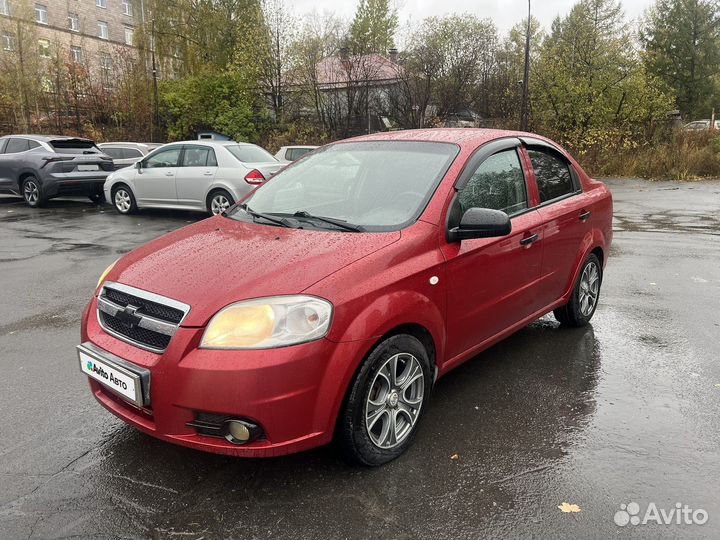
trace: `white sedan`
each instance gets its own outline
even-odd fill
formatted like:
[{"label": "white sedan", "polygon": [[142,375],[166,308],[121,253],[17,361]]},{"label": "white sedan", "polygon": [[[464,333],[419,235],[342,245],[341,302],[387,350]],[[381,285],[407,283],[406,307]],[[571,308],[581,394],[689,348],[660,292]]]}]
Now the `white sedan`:
[{"label": "white sedan", "polygon": [[215,215],[221,213],[256,187],[263,183],[284,166],[265,150],[253,144],[232,142],[184,141],[165,145],[147,155],[133,166],[119,170],[109,175],[104,185],[106,200],[111,201],[120,214],[129,214],[140,208],[163,208],[207,211]]},{"label": "white sedan", "polygon": [[279,161],[286,164],[290,163],[302,157],[306,154],[319,147],[317,146],[304,145],[306,146],[285,146],[281,147],[274,157]]}]

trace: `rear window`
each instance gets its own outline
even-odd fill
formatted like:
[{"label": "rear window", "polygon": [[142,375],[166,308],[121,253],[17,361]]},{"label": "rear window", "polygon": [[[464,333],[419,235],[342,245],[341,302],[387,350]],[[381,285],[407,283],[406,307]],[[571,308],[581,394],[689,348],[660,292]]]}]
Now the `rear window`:
[{"label": "rear window", "polygon": [[273,162],[277,161],[273,156],[263,149],[254,145],[226,145],[225,147],[235,158],[244,163],[267,162]]},{"label": "rear window", "polygon": [[49,142],[52,148],[59,153],[70,154],[91,154],[102,153],[95,145],[94,142],[80,139],[68,139],[62,140],[53,140]]}]

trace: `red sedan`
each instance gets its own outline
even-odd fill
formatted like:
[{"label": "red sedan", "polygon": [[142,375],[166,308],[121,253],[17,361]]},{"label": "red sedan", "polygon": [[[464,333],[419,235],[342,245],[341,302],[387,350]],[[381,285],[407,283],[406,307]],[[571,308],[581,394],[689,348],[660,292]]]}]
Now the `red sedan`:
[{"label": "red sedan", "polygon": [[180,229],[131,252],[105,271],[83,316],[79,363],[97,400],[112,413],[155,438],[202,450],[239,456],[276,456],[320,446],[336,438],[347,457],[364,465],[380,465],[398,456],[409,446],[427,406],[434,382],[453,368],[550,311],[565,326],[588,324],[596,309],[612,236],[612,198],[604,184],[590,179],[574,159],[554,142],[532,134],[489,130],[437,129],[377,134],[330,144],[293,163],[226,213]]}]

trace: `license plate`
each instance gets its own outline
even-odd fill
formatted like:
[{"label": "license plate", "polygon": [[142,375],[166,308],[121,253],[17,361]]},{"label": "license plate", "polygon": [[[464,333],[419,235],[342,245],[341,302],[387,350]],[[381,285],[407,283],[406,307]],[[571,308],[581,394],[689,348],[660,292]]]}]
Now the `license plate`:
[{"label": "license plate", "polygon": [[91,164],[89,165],[79,165],[77,166],[77,170],[81,172],[97,171],[99,170],[99,166],[95,164]]},{"label": "license plate", "polygon": [[104,358],[97,354],[88,354],[86,351],[79,348],[78,351],[81,371],[91,378],[125,399],[139,406],[143,405],[141,376]]}]

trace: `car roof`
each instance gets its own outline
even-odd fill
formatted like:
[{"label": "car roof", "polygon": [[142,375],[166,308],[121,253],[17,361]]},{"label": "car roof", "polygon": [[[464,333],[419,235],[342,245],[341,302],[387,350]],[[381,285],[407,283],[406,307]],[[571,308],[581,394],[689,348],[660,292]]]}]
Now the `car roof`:
[{"label": "car roof", "polygon": [[288,149],[306,149],[304,148],[313,149],[317,148],[320,146],[312,145],[286,145],[288,146],[284,146],[281,148]]},{"label": "car roof", "polygon": [[382,140],[401,141],[419,141],[453,143],[463,147],[475,147],[493,140],[510,137],[530,137],[544,141],[553,142],[543,137],[533,133],[508,130],[476,128],[432,128],[428,129],[416,129],[385,132],[365,135],[337,142],[374,141]]},{"label": "car roof", "polygon": [[32,139],[37,141],[46,142],[61,140],[77,140],[88,141],[92,142],[92,140],[84,137],[63,136],[45,135],[21,134],[12,134],[2,137],[4,138],[8,137],[25,138]]},{"label": "car roof", "polygon": [[104,142],[97,145],[101,147],[104,146],[116,145],[131,146],[143,146],[151,148],[162,146],[165,143],[152,143],[130,142]]}]

